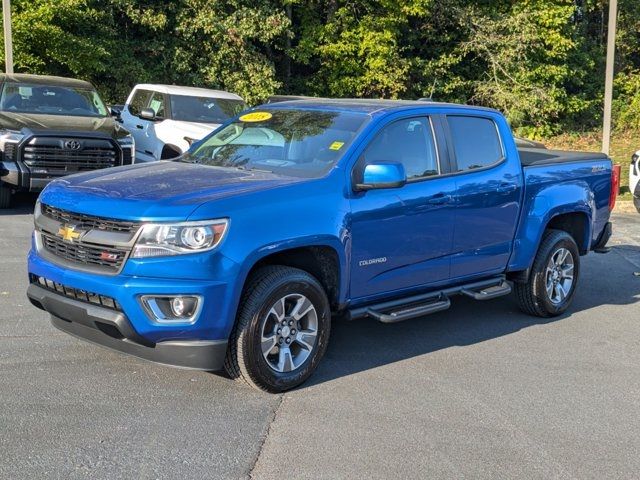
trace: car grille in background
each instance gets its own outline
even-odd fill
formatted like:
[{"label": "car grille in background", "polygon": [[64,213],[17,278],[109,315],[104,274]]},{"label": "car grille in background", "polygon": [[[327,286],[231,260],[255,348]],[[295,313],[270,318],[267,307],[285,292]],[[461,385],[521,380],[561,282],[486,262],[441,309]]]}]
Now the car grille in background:
[{"label": "car grille in background", "polygon": [[105,296],[83,290],[67,286],[38,275],[33,274],[29,274],[30,282],[37,285],[65,296],[91,304],[100,305],[114,310],[121,311],[121,307],[115,299]]},{"label": "car grille in background", "polygon": [[62,223],[76,225],[84,230],[88,230],[95,229],[114,232],[126,232],[128,233],[136,231],[141,225],[140,223],[127,221],[118,220],[92,216],[71,212],[53,207],[45,204],[41,204],[41,212],[46,216]]},{"label": "car grille in background", "polygon": [[97,267],[113,273],[119,272],[127,256],[127,251],[120,249],[97,245],[79,244],[65,242],[60,238],[42,232],[41,236],[43,246],[48,252],[65,261],[89,267]]},{"label": "car grille in background", "polygon": [[[62,174],[113,167],[120,164],[120,152],[110,141],[102,139],[73,139],[54,137],[35,137],[22,147],[22,159],[27,166],[33,169],[43,169],[52,174]],[[65,142],[74,141],[80,145],[80,149],[74,150],[65,147]]]}]

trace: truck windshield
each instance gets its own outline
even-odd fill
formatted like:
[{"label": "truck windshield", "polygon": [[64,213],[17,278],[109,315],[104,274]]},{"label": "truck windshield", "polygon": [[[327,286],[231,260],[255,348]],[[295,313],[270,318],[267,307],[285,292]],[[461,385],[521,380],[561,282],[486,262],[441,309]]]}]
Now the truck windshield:
[{"label": "truck windshield", "polygon": [[241,100],[215,98],[177,95],[171,95],[170,99],[172,119],[180,121],[206,123],[214,123],[218,124],[223,123],[236,115],[246,108],[246,104]]},{"label": "truck windshield", "polygon": [[297,109],[293,110],[274,110],[256,110],[242,115],[234,122],[214,132],[193,146],[181,160],[215,166],[267,171],[284,175],[308,178],[317,178],[327,173],[349,146],[369,117],[364,114]]},{"label": "truck windshield", "polygon": [[5,83],[0,98],[0,110],[9,112],[39,114],[99,117],[107,116],[107,109],[96,91],[92,89],[63,86],[52,86],[22,83]]}]

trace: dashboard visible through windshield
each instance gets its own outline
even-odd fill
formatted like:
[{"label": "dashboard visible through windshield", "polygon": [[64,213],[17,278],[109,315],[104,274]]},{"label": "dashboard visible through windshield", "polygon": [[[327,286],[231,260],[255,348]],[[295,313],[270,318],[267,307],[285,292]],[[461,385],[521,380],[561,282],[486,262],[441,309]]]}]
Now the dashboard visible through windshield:
[{"label": "dashboard visible through windshield", "polygon": [[216,131],[193,146],[181,160],[214,166],[266,171],[291,176],[310,178],[320,177],[327,173],[347,149],[370,116],[363,114],[297,109],[253,111],[240,116],[236,121]]}]

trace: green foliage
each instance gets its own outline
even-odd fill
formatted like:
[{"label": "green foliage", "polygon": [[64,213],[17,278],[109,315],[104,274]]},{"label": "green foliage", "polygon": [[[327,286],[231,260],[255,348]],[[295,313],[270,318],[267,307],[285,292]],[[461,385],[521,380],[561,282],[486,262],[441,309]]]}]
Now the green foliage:
[{"label": "green foliage", "polygon": [[[75,76],[93,81],[108,101],[121,102],[134,83],[147,82],[186,84],[231,90],[255,104],[275,93],[306,94],[345,97],[413,98],[430,96],[437,100],[487,105],[503,110],[517,131],[534,137],[547,136],[568,129],[588,129],[598,124],[601,117],[607,13],[608,2],[601,0],[304,0],[164,0],[13,0],[14,57],[17,71]],[[617,128],[640,128],[640,0],[620,0],[615,111]]]}]

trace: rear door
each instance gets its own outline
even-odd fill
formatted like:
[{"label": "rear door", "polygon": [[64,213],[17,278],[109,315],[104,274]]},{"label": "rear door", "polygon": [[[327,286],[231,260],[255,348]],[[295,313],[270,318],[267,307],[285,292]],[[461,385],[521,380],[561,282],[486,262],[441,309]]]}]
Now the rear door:
[{"label": "rear door", "polygon": [[451,279],[501,272],[505,269],[509,258],[518,218],[522,182],[522,169],[517,158],[508,160],[496,121],[492,116],[448,115],[446,119],[457,195],[455,225],[453,239],[453,254],[451,258]]},{"label": "rear door", "polygon": [[366,142],[352,173],[352,181],[358,184],[358,176],[366,164],[384,161],[395,161],[403,164],[408,180],[404,187],[355,192],[351,199],[351,270],[350,295],[352,299],[371,298],[426,285],[448,281],[454,222],[454,181],[446,175],[448,169],[446,149],[444,138],[437,118],[422,115],[393,119],[385,124]]}]

